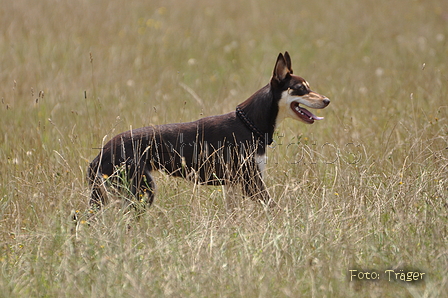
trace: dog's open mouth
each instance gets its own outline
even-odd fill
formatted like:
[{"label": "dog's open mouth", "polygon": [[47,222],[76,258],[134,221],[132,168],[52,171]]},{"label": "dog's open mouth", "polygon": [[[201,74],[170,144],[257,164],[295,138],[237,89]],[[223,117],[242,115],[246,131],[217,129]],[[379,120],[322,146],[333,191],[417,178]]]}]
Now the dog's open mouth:
[{"label": "dog's open mouth", "polygon": [[310,124],[314,123],[315,120],[321,120],[325,118],[323,117],[319,117],[315,115],[306,109],[301,107],[300,107],[299,103],[295,102],[292,102],[291,104],[291,108],[296,114],[299,118],[305,122]]}]

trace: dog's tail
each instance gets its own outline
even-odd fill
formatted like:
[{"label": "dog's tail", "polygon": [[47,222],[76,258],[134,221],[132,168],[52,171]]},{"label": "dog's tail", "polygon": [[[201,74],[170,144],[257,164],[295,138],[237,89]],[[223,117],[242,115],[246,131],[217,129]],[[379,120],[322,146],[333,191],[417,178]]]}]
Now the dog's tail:
[{"label": "dog's tail", "polygon": [[87,178],[89,185],[91,193],[89,204],[93,209],[98,209],[105,204],[108,198],[107,194],[107,190],[105,185],[106,181],[101,172],[100,167],[101,153],[89,164],[87,172]]},{"label": "dog's tail", "polygon": [[97,175],[98,167],[99,164],[96,158],[89,164],[87,171],[87,179],[90,187],[91,186],[94,184],[94,183],[96,175]]}]

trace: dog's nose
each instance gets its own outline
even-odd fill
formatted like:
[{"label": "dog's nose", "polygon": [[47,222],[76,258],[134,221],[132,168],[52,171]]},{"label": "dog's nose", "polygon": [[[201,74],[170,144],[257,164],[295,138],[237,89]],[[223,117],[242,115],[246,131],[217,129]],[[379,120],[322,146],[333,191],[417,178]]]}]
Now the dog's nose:
[{"label": "dog's nose", "polygon": [[331,102],[330,101],[328,98],[324,98],[323,101],[324,104],[327,105]]}]

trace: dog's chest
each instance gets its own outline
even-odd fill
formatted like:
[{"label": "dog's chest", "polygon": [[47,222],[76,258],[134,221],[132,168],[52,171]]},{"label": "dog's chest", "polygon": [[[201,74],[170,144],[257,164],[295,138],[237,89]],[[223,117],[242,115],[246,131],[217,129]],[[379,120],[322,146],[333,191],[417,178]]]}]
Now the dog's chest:
[{"label": "dog's chest", "polygon": [[257,165],[258,169],[262,175],[263,177],[264,170],[265,172],[267,162],[267,158],[266,154],[262,154],[264,155],[255,155],[255,161]]}]

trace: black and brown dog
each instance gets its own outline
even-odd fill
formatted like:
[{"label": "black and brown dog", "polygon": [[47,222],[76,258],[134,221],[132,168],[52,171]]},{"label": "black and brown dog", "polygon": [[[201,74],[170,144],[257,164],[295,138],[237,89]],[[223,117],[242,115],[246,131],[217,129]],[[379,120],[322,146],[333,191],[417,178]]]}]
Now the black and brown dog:
[{"label": "black and brown dog", "polygon": [[275,128],[283,119],[288,117],[310,124],[324,118],[316,116],[301,105],[317,109],[325,108],[330,102],[328,98],[310,90],[309,84],[302,78],[293,74],[290,56],[286,51],[285,54],[279,54],[269,83],[237,106],[236,110],[226,114],[203,118],[193,122],[169,124],[134,129],[117,135],[104,146],[99,154],[91,163],[88,170],[88,179],[91,186],[91,207],[98,208],[108,202],[110,194],[105,186],[111,186],[115,189],[126,189],[141,201],[151,204],[154,198],[155,184],[151,175],[152,171],[161,169],[172,175],[190,179],[198,183],[212,185],[241,185],[245,195],[266,205],[273,204],[262,179],[262,173],[265,165],[266,147],[271,143]]}]

